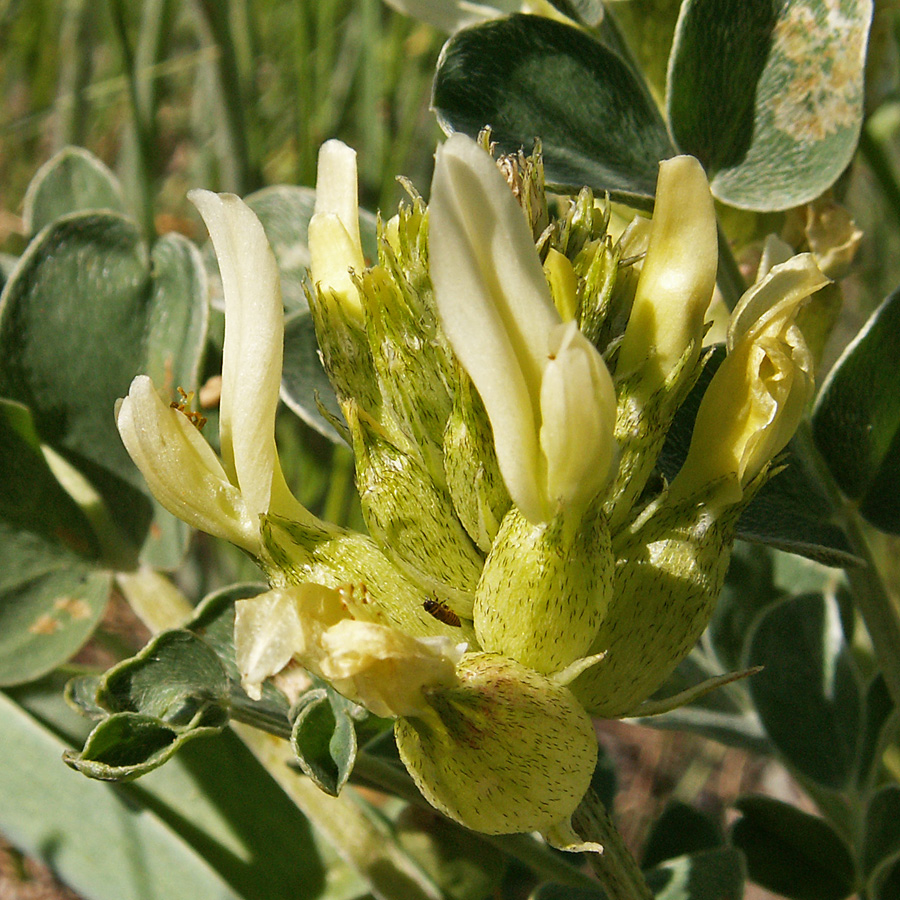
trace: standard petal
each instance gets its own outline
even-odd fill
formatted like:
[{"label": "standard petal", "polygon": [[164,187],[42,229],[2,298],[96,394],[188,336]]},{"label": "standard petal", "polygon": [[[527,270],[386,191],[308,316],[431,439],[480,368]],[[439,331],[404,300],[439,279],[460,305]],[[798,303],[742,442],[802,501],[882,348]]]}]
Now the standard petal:
[{"label": "standard petal", "polygon": [[431,275],[442,324],[454,351],[477,388],[491,420],[500,468],[512,499],[529,519],[540,520],[545,514],[540,488],[543,478],[538,435],[540,424],[540,385],[546,358],[548,334],[560,322],[525,217],[491,157],[469,138],[455,133],[438,151],[429,212],[429,252]]},{"label": "standard petal", "polygon": [[117,426],[126,448],[147,482],[152,493],[165,508],[190,525],[215,536],[223,538],[253,553],[259,550],[259,529],[257,516],[248,509],[239,491],[229,480],[218,458],[193,424],[179,411],[171,408],[161,399],[147,376],[138,376],[133,380],[128,396],[118,404],[116,414]]},{"label": "standard petal", "polygon": [[643,368],[649,393],[656,390],[677,364],[692,341],[699,357],[704,317],[714,291],[717,267],[717,236],[715,211],[706,176],[699,162],[691,156],[680,156],[661,162],[654,211],[646,256],[643,263],[630,318],[619,354],[616,375],[624,378]]},{"label": "standard petal", "polygon": [[280,387],[283,349],[283,313],[279,274],[276,262],[261,224],[251,209],[237,196],[192,190],[189,195],[207,225],[220,268],[226,307],[220,412],[220,433],[223,462],[231,480],[239,487],[249,509],[258,514],[269,512],[273,473],[278,464],[274,436],[274,425]]},{"label": "standard petal", "polygon": [[607,485],[611,477],[616,456],[616,445],[613,435],[616,412],[616,398],[612,379],[600,354],[578,329],[574,321],[556,327],[550,338],[550,360],[545,369],[541,392],[542,422],[540,440],[546,464],[547,498],[562,505],[585,506]]}]

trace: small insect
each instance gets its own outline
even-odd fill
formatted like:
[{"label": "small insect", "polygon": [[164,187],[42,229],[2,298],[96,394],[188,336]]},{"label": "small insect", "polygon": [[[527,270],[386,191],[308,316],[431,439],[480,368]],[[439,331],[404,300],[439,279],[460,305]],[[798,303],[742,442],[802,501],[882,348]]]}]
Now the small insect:
[{"label": "small insect", "polygon": [[194,391],[188,392],[184,391],[180,386],[177,389],[180,396],[180,401],[171,401],[170,407],[179,411],[185,415],[198,430],[202,430],[207,421],[206,417],[190,408],[194,395]]},{"label": "small insect", "polygon": [[461,622],[459,616],[444,603],[436,599],[426,599],[423,604],[424,610],[439,621],[452,627],[461,627]]}]

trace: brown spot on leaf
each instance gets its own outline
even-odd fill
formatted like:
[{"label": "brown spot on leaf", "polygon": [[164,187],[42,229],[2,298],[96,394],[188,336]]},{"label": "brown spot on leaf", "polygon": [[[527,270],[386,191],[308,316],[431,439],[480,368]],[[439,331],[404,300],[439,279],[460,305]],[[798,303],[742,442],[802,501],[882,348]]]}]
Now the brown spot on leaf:
[{"label": "brown spot on leaf", "polygon": [[60,622],[55,618],[50,615],[45,613],[38,617],[29,628],[29,633],[39,635],[50,635],[56,632],[60,627]]},{"label": "brown spot on leaf", "polygon": [[86,602],[80,599],[72,597],[60,597],[54,603],[54,608],[63,612],[67,612],[73,620],[82,620],[90,617],[91,613],[91,608]]}]

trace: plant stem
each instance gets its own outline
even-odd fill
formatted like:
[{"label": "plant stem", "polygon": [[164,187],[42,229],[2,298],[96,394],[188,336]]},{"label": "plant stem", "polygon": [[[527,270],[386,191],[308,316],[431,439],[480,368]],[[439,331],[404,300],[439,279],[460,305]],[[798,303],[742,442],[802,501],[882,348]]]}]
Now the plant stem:
[{"label": "plant stem", "polygon": [[243,94],[243,84],[229,18],[230,4],[221,4],[212,0],[196,0],[196,7],[210,39],[218,51],[217,64],[218,81],[224,108],[224,123],[229,151],[235,168],[235,184],[226,186],[242,196],[262,186],[261,178],[251,159],[249,131],[244,111],[247,104]]},{"label": "plant stem", "polygon": [[600,853],[588,853],[589,861],[602,886],[611,900],[653,900],[653,895],[636,861],[626,846],[602,802],[591,787],[572,817],[572,825],[582,840],[600,843],[604,850]]},{"label": "plant stem", "polygon": [[866,535],[865,527],[855,506],[843,496],[815,445],[810,423],[804,421],[795,439],[804,459],[809,463],[829,497],[836,523],[845,531],[854,553],[864,561],[864,566],[849,567],[845,570],[856,605],[866,625],[882,674],[895,705],[900,706],[900,612],[891,598],[883,581]]},{"label": "plant stem", "polygon": [[[520,861],[543,879],[559,884],[588,889],[596,888],[596,883],[572,864],[568,863],[546,845],[539,843],[528,834],[494,835],[484,835],[479,833],[478,837]],[[371,786],[400,797],[406,801],[429,810],[433,809],[421,795],[408,775],[397,767],[362,751],[357,757],[353,773],[354,780],[358,779]]]},{"label": "plant stem", "polygon": [[717,224],[718,236],[718,258],[717,285],[729,310],[733,310],[744,293],[747,287],[730,246],[727,236],[719,224]]},{"label": "plant stem", "polygon": [[114,27],[122,57],[127,83],[135,136],[136,177],[135,184],[138,196],[139,216],[145,238],[150,242],[156,236],[152,185],[154,168],[153,161],[154,148],[151,133],[151,124],[145,117],[138,84],[135,59],[128,36],[125,15],[124,0],[110,0],[110,9]]},{"label": "plant stem", "polygon": [[858,146],[872,173],[879,185],[896,221],[900,224],[900,186],[889,158],[883,147],[882,143],[875,138],[871,131],[870,121],[862,128]]}]

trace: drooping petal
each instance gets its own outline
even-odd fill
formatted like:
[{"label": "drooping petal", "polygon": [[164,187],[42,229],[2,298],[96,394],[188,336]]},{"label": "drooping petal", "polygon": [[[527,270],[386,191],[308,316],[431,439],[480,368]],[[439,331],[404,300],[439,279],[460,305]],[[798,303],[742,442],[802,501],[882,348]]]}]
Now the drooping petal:
[{"label": "drooping petal", "polygon": [[338,140],[328,140],[320,149],[318,160],[315,211],[308,228],[308,241],[311,259],[310,268],[312,281],[322,289],[333,293],[357,312],[362,311],[358,291],[350,274],[351,269],[360,274],[365,267],[360,238],[359,220],[356,152]]},{"label": "drooping petal", "polygon": [[317,670],[322,655],[321,640],[324,631],[339,621],[346,613],[342,606],[339,592],[314,583],[306,583],[283,589],[275,589],[245,600],[239,600],[235,605],[235,656],[244,690],[252,699],[260,699],[263,681],[279,673],[296,656],[305,667]]},{"label": "drooping petal", "polygon": [[699,358],[704,316],[712,298],[717,270],[717,236],[715,211],[707,179],[700,162],[689,156],[680,156],[661,162],[648,248],[642,268],[631,313],[618,358],[616,375],[623,378],[642,369],[648,395],[658,388],[677,364],[692,340]]},{"label": "drooping petal", "polygon": [[380,716],[420,715],[428,708],[422,689],[451,685],[456,681],[455,668],[467,645],[455,643],[447,637],[416,638],[384,625],[345,619],[327,630],[322,636],[323,655],[318,669],[339,692]]},{"label": "drooping petal", "polygon": [[273,474],[279,464],[274,439],[274,425],[280,387],[283,349],[283,310],[278,268],[261,224],[249,207],[234,195],[192,190],[189,195],[207,225],[220,268],[226,309],[220,411],[220,433],[223,462],[230,479],[239,487],[247,506],[253,513],[260,514],[270,511]]},{"label": "drooping petal", "polygon": [[785,447],[797,428],[813,386],[813,359],[800,330],[793,322],[808,296],[828,283],[808,254],[774,266],[761,283],[750,289],[736,308],[729,331],[729,353],[716,372],[701,402],[687,459],[671,487],[672,496],[682,496],[702,490],[704,486],[720,480],[721,501],[728,503],[739,502],[744,488]]},{"label": "drooping petal", "polygon": [[248,508],[238,488],[230,482],[219,460],[193,423],[184,414],[163,402],[148,376],[137,376],[132,382],[128,396],[118,403],[115,420],[126,448],[147,482],[152,493],[166,509],[195,528],[225,539],[253,553],[258,552],[260,544],[258,518]]},{"label": "drooping petal", "polygon": [[617,453],[613,432],[616,414],[616,400],[613,381],[600,354],[571,321],[555,328],[550,337],[550,359],[545,369],[541,390],[542,420],[540,442],[546,462],[547,496],[565,505],[586,506],[610,480]]},{"label": "drooping petal", "polygon": [[430,205],[429,252],[431,275],[440,317],[450,343],[481,396],[492,425],[500,468],[512,498],[528,519],[541,520],[547,513],[540,489],[543,477],[538,434],[540,425],[540,385],[547,354],[549,333],[560,322],[525,217],[491,157],[469,138],[455,133],[438,151]]}]

